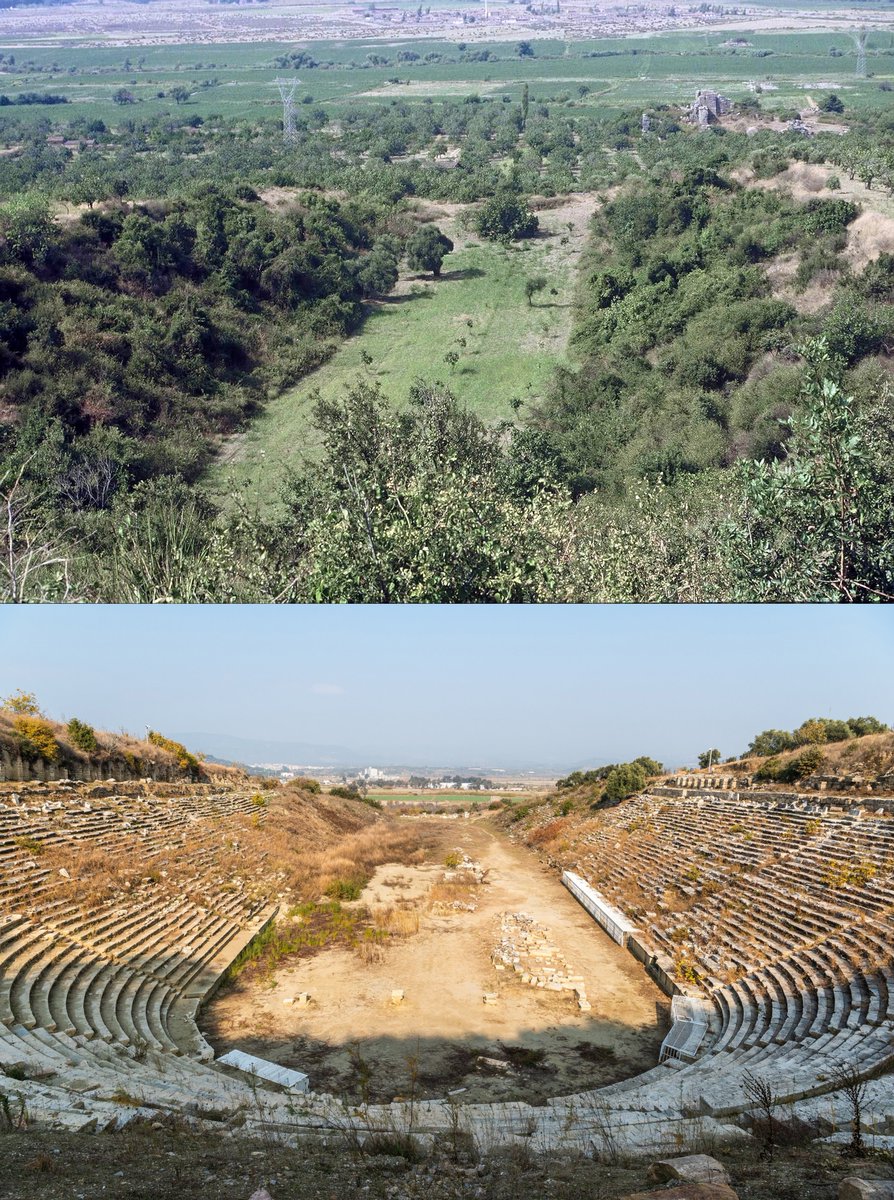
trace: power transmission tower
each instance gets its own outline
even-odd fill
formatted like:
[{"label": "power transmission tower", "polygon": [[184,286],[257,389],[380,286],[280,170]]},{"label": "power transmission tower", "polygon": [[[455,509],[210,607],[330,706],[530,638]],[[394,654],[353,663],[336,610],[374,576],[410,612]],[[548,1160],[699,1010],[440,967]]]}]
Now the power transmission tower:
[{"label": "power transmission tower", "polygon": [[860,78],[865,78],[867,74],[867,61],[866,54],[867,32],[865,28],[852,35],[857,51],[856,76]]},{"label": "power transmission tower", "polygon": [[286,145],[293,144],[297,139],[297,134],[295,108],[295,90],[299,80],[293,79],[277,78],[275,82],[278,88],[283,107],[283,140]]}]

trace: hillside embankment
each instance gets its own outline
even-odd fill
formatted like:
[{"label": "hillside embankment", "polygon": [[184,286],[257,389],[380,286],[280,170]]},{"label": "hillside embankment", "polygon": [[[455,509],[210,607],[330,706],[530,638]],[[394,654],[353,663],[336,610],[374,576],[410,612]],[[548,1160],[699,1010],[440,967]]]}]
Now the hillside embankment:
[{"label": "hillside embankment", "polygon": [[144,740],[123,732],[98,731],[77,719],[64,723],[44,717],[33,701],[26,698],[26,706],[21,712],[9,707],[0,707],[0,782],[96,782],[104,780],[151,780],[157,782],[213,782],[221,786],[247,782],[246,773],[238,768],[204,762],[181,744],[153,731]]}]

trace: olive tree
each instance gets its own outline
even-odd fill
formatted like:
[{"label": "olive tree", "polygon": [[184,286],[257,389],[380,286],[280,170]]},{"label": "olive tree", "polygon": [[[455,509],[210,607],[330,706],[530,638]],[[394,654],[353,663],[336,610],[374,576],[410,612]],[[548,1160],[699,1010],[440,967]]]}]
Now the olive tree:
[{"label": "olive tree", "polygon": [[408,241],[406,249],[408,265],[413,271],[430,271],[436,278],[440,275],[444,257],[454,249],[454,243],[434,225],[425,225],[413,234]]},{"label": "olive tree", "polygon": [[726,540],[734,581],[732,599],[807,601],[894,600],[894,433],[891,428],[894,397],[887,387],[870,397],[849,396],[842,386],[843,364],[831,356],[825,338],[810,340],[801,348],[808,365],[800,411],[792,416],[784,461],[746,463],[741,467],[742,503],[735,520],[719,533]]}]

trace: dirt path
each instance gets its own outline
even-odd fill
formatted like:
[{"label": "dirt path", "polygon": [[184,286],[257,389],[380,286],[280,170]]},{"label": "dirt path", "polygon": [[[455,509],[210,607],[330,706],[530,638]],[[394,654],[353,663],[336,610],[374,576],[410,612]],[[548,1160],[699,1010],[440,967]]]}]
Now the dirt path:
[{"label": "dirt path", "polygon": [[[365,962],[354,951],[332,947],[277,971],[274,985],[245,981],[212,1003],[203,1022],[218,1053],[234,1046],[309,1072],[313,1090],[343,1092],[382,1101],[412,1092],[429,1097],[456,1091],[464,1101],[519,1098],[535,1101],[632,1075],[653,1064],[666,1025],[667,1001],[634,961],[598,928],[552,873],[523,848],[513,846],[480,820],[439,821],[439,858],[421,867],[382,866],[360,900],[374,909],[387,903],[419,916],[419,932],[390,942],[379,961]],[[551,944],[584,981],[592,1011],[580,1011],[574,992],[552,992],[524,985],[512,971],[497,972],[490,955],[501,937],[501,915],[523,911],[549,930]],[[452,850],[467,854],[485,873],[486,882],[476,890],[474,912],[431,910],[428,890],[444,876],[444,857]],[[305,992],[313,999],[307,1008],[285,1002]],[[495,1004],[484,1004],[486,992],[497,996]],[[403,1002],[393,1003],[393,992],[403,991]]]}]

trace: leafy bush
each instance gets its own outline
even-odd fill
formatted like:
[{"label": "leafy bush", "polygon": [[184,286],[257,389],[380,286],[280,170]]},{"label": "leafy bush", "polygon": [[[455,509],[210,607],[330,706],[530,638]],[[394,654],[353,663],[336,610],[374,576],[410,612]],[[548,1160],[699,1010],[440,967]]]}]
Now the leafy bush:
[{"label": "leafy bush", "polygon": [[634,765],[640,765],[648,777],[660,775],[663,770],[663,764],[657,760],[647,756],[640,756],[633,760]]},{"label": "leafy bush", "polygon": [[839,114],[844,112],[844,103],[837,94],[830,92],[823,97],[816,103],[820,111]]},{"label": "leafy bush", "polygon": [[788,762],[780,773],[779,778],[784,782],[792,782],[808,777],[816,772],[821,767],[824,760],[824,753],[817,744],[808,747]]},{"label": "leafy bush", "polygon": [[359,899],[367,881],[363,876],[352,876],[347,878],[339,878],[332,881],[325,889],[324,895],[336,901],[351,901]]},{"label": "leafy bush", "polygon": [[30,716],[43,716],[34,694],[19,690],[19,691],[3,699],[1,707],[14,713]]},{"label": "leafy bush", "polygon": [[485,202],[478,216],[476,227],[479,234],[486,239],[509,244],[511,241],[534,236],[539,226],[539,219],[535,214],[529,211],[523,200],[509,192],[501,192]]},{"label": "leafy bush", "polygon": [[316,795],[321,793],[321,786],[318,780],[310,777],[299,776],[294,778],[290,782],[290,786],[305,792]]},{"label": "leafy bush", "polygon": [[329,795],[348,800],[361,800],[360,790],[354,785],[345,786],[339,785],[329,788]]},{"label": "leafy bush", "polygon": [[757,780],[787,783],[797,782],[814,774],[824,761],[824,754],[818,745],[810,745],[798,755],[788,760],[782,760],[777,757],[768,758],[754,774]]},{"label": "leafy bush", "polygon": [[444,257],[454,249],[454,243],[434,225],[425,225],[410,237],[406,247],[408,267],[413,271],[430,271],[437,278],[440,274]]},{"label": "leafy bush", "polygon": [[96,737],[95,731],[92,726],[75,718],[71,718],[67,724],[67,731],[69,739],[74,746],[83,751],[90,752],[97,750],[99,744]]},{"label": "leafy bush", "polygon": [[642,790],[645,786],[647,779],[647,774],[641,763],[635,762],[620,765],[614,768],[607,777],[602,799],[611,803],[620,801]]},{"label": "leafy bush", "polygon": [[171,753],[175,758],[180,769],[188,773],[195,778],[201,773],[201,765],[197,757],[187,750],[185,746],[164,736],[156,731],[149,731],[148,740],[153,744]]},{"label": "leafy bush", "polygon": [[815,199],[808,202],[796,220],[809,233],[815,235],[841,233],[855,220],[859,212],[857,204],[841,199],[829,200]]},{"label": "leafy bush", "polygon": [[49,762],[56,762],[59,752],[52,725],[41,717],[18,714],[13,721],[13,727],[21,754],[24,758],[31,760],[39,758]]}]

